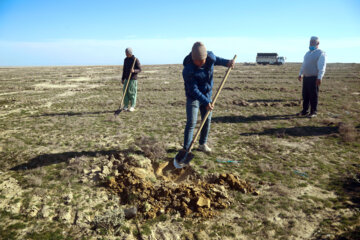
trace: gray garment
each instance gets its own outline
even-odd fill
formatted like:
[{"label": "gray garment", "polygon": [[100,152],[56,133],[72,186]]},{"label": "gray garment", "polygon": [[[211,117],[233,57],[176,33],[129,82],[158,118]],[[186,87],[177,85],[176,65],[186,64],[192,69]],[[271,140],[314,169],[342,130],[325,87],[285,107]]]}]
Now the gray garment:
[{"label": "gray garment", "polygon": [[318,80],[319,79],[321,80],[323,77],[325,73],[326,67],[326,56],[325,52],[319,49],[316,49],[312,51],[309,51],[305,54],[303,63],[302,64],[300,71],[299,76],[303,75],[307,77],[312,76],[316,76]]}]

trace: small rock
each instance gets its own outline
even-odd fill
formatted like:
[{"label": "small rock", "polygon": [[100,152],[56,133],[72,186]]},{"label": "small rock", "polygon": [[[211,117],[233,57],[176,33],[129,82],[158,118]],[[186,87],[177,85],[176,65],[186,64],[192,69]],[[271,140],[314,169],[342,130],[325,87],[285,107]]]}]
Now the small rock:
[{"label": "small rock", "polygon": [[109,161],[107,165],[108,168],[111,169],[112,169],[113,165],[113,162],[111,161]]},{"label": "small rock", "polygon": [[71,193],[68,194],[63,197],[65,204],[70,204],[72,202],[73,198],[73,194]]},{"label": "small rock", "polygon": [[93,173],[100,172],[101,170],[99,166],[94,167],[91,171]]},{"label": "small rock", "polygon": [[137,213],[137,209],[136,207],[132,207],[130,208],[124,209],[124,213],[126,218],[129,219],[136,217]]},{"label": "small rock", "polygon": [[84,176],[78,181],[81,183],[88,183],[89,181],[90,180],[86,177]]},{"label": "small rock", "polygon": [[202,207],[206,206],[206,207],[210,208],[211,201],[210,200],[210,199],[203,197],[199,197],[197,203],[196,202],[197,206]]},{"label": "small rock", "polygon": [[59,218],[62,222],[67,223],[71,223],[72,216],[71,211],[71,209],[62,208],[59,213]]},{"label": "small rock", "polygon": [[253,193],[253,195],[257,196],[261,194],[260,193],[258,190],[255,190]]},{"label": "small rock", "polygon": [[90,171],[88,169],[83,169],[83,172],[86,176]]},{"label": "small rock", "polygon": [[146,213],[147,212],[150,211],[152,207],[151,204],[150,205],[147,201],[144,205],[144,209]]},{"label": "small rock", "polygon": [[41,210],[40,215],[41,213],[41,217],[45,218],[49,218],[51,213],[51,210],[49,206],[46,205],[45,204]]},{"label": "small rock", "polygon": [[17,202],[17,203],[9,205],[8,208],[7,208],[10,213],[15,214],[19,214],[21,209],[21,202]]},{"label": "small rock", "polygon": [[131,163],[133,166],[143,168],[148,169],[152,167],[151,160],[142,155],[133,154],[129,154],[128,157],[129,158]]},{"label": "small rock", "polygon": [[102,175],[103,173],[106,177],[107,176],[111,173],[109,167],[107,166],[103,166]]},{"label": "small rock", "polygon": [[224,198],[228,198],[228,196],[229,198],[228,193],[226,189],[223,185],[218,185],[220,186],[215,186],[217,187],[213,188],[213,191],[219,195]]},{"label": "small rock", "polygon": [[28,216],[31,217],[36,217],[39,211],[39,210],[36,206],[32,206],[34,207],[31,207],[28,213]]}]

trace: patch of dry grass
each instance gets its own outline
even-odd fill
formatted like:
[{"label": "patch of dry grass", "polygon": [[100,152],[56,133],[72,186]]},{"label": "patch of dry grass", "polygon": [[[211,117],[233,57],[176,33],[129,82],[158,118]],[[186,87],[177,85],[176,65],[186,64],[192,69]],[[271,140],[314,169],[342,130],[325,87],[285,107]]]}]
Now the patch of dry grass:
[{"label": "patch of dry grass", "polygon": [[[299,118],[293,115],[300,111],[301,84],[296,80],[300,64],[287,63],[283,66],[260,66],[248,64],[236,64],[215,106],[209,139],[214,152],[210,155],[194,150],[193,168],[201,174],[214,173],[234,173],[249,181],[259,189],[261,197],[251,196],[233,196],[238,200],[230,210],[203,224],[201,230],[218,237],[261,238],[271,239],[292,238],[311,238],[315,232],[346,236],[346,230],[351,235],[357,228],[354,218],[359,208],[354,203],[358,193],[352,191],[351,199],[335,193],[344,193],[344,185],[328,183],[336,176],[346,176],[357,171],[353,164],[359,163],[359,118],[360,64],[328,64],[324,82],[321,86],[317,119]],[[93,201],[99,191],[99,186],[82,183],[79,178],[84,176],[83,169],[101,171],[113,154],[119,154],[136,145],[136,153],[160,162],[174,156],[182,144],[186,118],[184,85],[181,75],[182,65],[163,65],[159,66],[144,66],[144,71],[139,75],[137,112],[124,112],[115,118],[113,114],[119,104],[121,93],[119,77],[122,69],[118,66],[23,68],[0,68],[0,171],[10,175],[32,194],[48,196],[58,205],[58,195],[65,190],[75,193],[85,191],[89,202]],[[33,219],[20,215],[0,214],[0,229],[5,231],[17,217],[21,223],[32,226]],[[214,93],[227,69],[216,66],[214,77]],[[51,229],[70,232],[70,227],[62,225],[55,219]],[[188,226],[186,232],[196,232],[198,224],[186,221],[179,223]],[[38,227],[49,227],[49,223],[37,218]],[[137,229],[128,221],[126,235]],[[238,163],[215,161],[218,159],[234,160]],[[225,228],[211,230],[214,223]],[[168,227],[174,224],[168,220],[161,224]],[[108,219],[97,219],[106,226]],[[331,225],[326,222],[331,216]],[[107,200],[101,200],[104,206]],[[154,225],[149,231],[158,227]]]}]

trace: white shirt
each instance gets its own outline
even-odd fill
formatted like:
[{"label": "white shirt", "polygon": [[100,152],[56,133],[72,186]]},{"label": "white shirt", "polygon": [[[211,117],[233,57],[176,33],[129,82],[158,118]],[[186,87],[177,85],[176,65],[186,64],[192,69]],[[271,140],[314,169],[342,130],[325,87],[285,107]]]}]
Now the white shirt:
[{"label": "white shirt", "polygon": [[312,51],[309,51],[305,54],[303,63],[302,64],[299,74],[299,76],[304,75],[305,77],[312,76],[317,76],[317,79],[322,79],[325,73],[326,67],[326,56],[325,52],[319,49],[316,49]]}]

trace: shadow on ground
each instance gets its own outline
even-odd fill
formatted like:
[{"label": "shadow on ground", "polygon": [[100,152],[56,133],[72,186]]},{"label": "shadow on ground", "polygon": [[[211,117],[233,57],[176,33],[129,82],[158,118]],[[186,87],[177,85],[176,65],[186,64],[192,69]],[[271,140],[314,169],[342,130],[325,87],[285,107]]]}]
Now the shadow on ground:
[{"label": "shadow on ground", "polygon": [[350,207],[359,208],[360,210],[360,171],[359,173],[360,168],[360,164],[354,164],[356,168],[355,169],[353,174],[350,174],[346,176],[341,176],[333,178],[332,179],[330,183],[331,188],[335,190],[336,194],[343,197],[347,199],[352,203]]},{"label": "shadow on ground", "polygon": [[109,113],[114,113],[115,111],[115,110],[113,111],[103,111],[85,112],[70,112],[52,113],[47,113],[39,115],[33,116],[35,117],[39,117],[56,116],[74,116],[89,115],[93,115]]},{"label": "shadow on ground", "polygon": [[247,102],[255,103],[260,102],[258,103],[263,102],[272,103],[285,102],[300,101],[297,99],[288,100],[280,99],[254,99],[252,100],[247,100]]},{"label": "shadow on ground", "polygon": [[360,226],[357,226],[354,230],[344,233],[336,237],[335,240],[359,240],[360,238]]},{"label": "shadow on ground", "polygon": [[327,135],[335,133],[338,133],[338,126],[334,127],[330,126],[324,127],[308,126],[304,126],[302,127],[278,128],[274,128],[266,129],[262,132],[243,133],[239,134],[243,136],[260,135],[273,135],[277,137],[293,136],[297,137],[308,136],[316,136]]},{"label": "shadow on ground", "polygon": [[[335,190],[336,194],[341,198],[343,198],[346,204],[345,208],[351,208],[356,209],[358,212],[360,208],[360,174],[359,172],[360,168],[360,164],[353,164],[354,167],[353,174],[349,174],[345,176],[339,176],[331,179],[330,186],[331,189]],[[360,239],[360,225],[339,235],[334,238],[336,240],[356,240]]]},{"label": "shadow on ground", "polygon": [[99,151],[91,151],[71,152],[67,152],[51,154],[43,154],[31,159],[26,163],[15,166],[10,169],[16,171],[33,169],[41,167],[47,166],[64,162],[68,162],[71,159],[77,157],[85,156],[92,157],[108,155],[114,155],[117,159],[117,156],[121,153],[127,153],[125,154],[134,153],[141,154],[141,152],[140,151],[128,150],[124,150],[120,151],[116,150],[101,150]]},{"label": "shadow on ground", "polygon": [[277,115],[265,116],[257,115],[253,115],[248,117],[240,116],[225,116],[213,117],[212,120],[213,123],[246,123],[259,121],[276,120],[287,120],[298,117],[295,115]]}]

